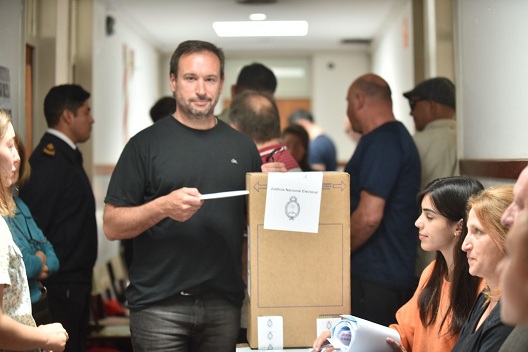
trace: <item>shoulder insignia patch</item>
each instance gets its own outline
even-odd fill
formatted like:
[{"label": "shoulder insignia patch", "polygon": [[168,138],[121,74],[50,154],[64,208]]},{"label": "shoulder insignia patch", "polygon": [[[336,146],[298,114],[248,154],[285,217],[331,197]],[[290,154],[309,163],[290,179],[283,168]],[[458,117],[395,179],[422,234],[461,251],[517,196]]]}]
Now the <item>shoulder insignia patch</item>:
[{"label": "shoulder insignia patch", "polygon": [[44,149],[43,150],[44,153],[51,156],[54,156],[56,152],[54,145],[52,143],[48,143]]}]

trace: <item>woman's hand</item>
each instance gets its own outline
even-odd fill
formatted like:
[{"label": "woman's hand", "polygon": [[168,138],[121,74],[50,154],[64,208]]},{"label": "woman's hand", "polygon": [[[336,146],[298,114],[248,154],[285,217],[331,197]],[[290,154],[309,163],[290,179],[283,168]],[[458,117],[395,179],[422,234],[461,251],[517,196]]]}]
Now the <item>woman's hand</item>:
[{"label": "woman's hand", "polygon": [[35,256],[39,257],[41,259],[42,263],[42,265],[40,273],[37,275],[37,279],[39,280],[43,280],[48,278],[49,274],[49,269],[47,265],[47,257],[43,251],[38,250],[35,252]]},{"label": "woman's hand", "polygon": [[[327,339],[331,337],[331,332],[327,330],[321,333],[314,342],[313,344],[312,351],[317,352],[321,351],[328,342],[328,340]],[[326,348],[325,351],[333,351],[333,348],[331,349]]]},{"label": "woman's hand", "polygon": [[390,338],[387,338],[387,343],[392,347],[395,352],[407,352],[405,348],[397,342],[394,340]]},{"label": "woman's hand", "polygon": [[49,274],[49,269],[47,265],[45,264],[44,264],[41,270],[41,271],[37,277],[38,280],[44,280],[48,278]]},{"label": "woman's hand", "polygon": [[43,267],[46,263],[47,259],[47,257],[43,251],[39,250],[37,250],[34,255],[40,258],[42,262]]},{"label": "woman's hand", "polygon": [[45,350],[50,351],[64,351],[67,342],[69,338],[68,334],[60,323],[53,323],[49,324],[41,325],[37,328],[42,330],[47,337],[47,342],[45,346],[42,346]]}]

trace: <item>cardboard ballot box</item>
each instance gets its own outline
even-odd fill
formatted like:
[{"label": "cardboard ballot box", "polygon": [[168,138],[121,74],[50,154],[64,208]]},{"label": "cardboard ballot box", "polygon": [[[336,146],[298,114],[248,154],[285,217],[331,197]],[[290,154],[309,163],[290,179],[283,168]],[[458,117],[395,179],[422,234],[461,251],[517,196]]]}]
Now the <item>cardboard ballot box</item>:
[{"label": "cardboard ballot box", "polygon": [[[323,177],[318,232],[314,233],[264,229],[268,174],[252,173],[246,175],[246,186],[249,191],[248,216],[249,229],[248,238],[248,266],[249,276],[248,289],[249,299],[247,341],[252,348],[258,348],[258,316],[282,316],[284,347],[311,347],[316,336],[316,319],[325,316],[337,316],[341,314],[350,314],[351,305],[350,280],[350,225],[349,174],[341,172],[324,172]],[[284,192],[284,203],[281,207],[287,214],[290,200],[289,189],[295,194],[297,190],[286,188]],[[301,203],[296,210],[302,212],[307,206]]]}]

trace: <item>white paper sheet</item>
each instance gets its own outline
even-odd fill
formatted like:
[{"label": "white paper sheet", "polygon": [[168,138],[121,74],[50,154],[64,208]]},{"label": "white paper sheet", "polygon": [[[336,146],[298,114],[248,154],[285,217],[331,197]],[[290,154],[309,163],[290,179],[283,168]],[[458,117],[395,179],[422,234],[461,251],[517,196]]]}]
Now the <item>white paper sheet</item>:
[{"label": "white paper sheet", "polygon": [[282,350],[284,345],[283,342],[283,316],[260,316],[257,318],[258,334],[258,350]]},{"label": "white paper sheet", "polygon": [[386,338],[389,337],[400,343],[400,337],[397,331],[382,325],[349,315],[341,315],[344,319],[337,324],[332,329],[331,338],[328,339],[332,346],[346,352],[350,351],[357,352],[369,352],[373,351],[382,352],[393,352],[392,347],[387,343]]},{"label": "white paper sheet", "polygon": [[217,192],[219,193],[202,194],[199,199],[205,200],[210,199],[214,199],[231,197],[240,196],[249,194],[249,190],[237,190],[237,191]]},{"label": "white paper sheet", "polygon": [[338,317],[326,317],[324,318],[317,318],[316,321],[316,336],[318,336],[325,331],[331,331],[333,327],[339,323],[342,319]]},{"label": "white paper sheet", "polygon": [[266,200],[264,219],[264,229],[303,232],[317,233],[318,231],[323,176],[323,172],[287,172],[283,173],[268,173]]}]

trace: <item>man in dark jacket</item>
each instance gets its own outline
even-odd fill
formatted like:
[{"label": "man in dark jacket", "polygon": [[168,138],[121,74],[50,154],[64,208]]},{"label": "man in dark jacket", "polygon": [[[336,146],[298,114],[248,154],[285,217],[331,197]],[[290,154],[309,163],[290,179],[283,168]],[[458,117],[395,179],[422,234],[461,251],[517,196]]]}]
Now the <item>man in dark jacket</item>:
[{"label": "man in dark jacket", "polygon": [[54,247],[60,263],[59,272],[43,282],[47,289],[50,308],[53,317],[63,325],[70,335],[65,351],[84,351],[89,317],[89,303],[92,286],[92,274],[97,254],[97,228],[95,214],[95,201],[90,182],[83,168],[82,156],[76,145],[90,139],[93,120],[88,101],[90,94],[77,84],[68,84],[53,87],[48,93],[44,101],[44,113],[48,128],[29,160],[33,173],[20,192],[20,196],[28,205],[37,223]]}]

